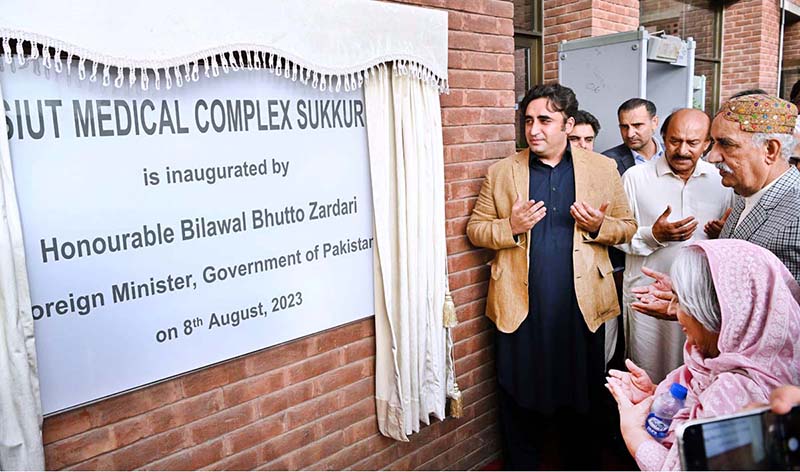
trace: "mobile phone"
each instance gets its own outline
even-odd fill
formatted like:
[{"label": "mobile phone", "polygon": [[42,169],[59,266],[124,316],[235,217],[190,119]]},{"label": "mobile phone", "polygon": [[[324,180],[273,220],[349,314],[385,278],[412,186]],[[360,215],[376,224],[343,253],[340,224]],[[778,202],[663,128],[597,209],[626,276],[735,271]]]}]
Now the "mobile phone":
[{"label": "mobile phone", "polygon": [[680,426],[677,430],[680,457],[683,470],[800,470],[800,406],[796,406],[787,415],[778,415],[773,413],[766,407],[714,418],[690,421]]}]

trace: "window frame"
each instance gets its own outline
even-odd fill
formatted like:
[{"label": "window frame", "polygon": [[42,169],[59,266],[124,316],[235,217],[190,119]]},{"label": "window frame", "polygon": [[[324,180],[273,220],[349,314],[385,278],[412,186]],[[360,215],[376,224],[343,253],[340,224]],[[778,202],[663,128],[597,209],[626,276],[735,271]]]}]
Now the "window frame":
[{"label": "window frame", "polygon": [[[526,57],[527,67],[525,68],[526,76],[525,91],[529,90],[534,85],[543,83],[544,57],[543,25],[544,7],[543,0],[532,0],[531,7],[533,11],[530,29],[520,28],[515,25],[514,32],[514,56],[518,49],[526,49]],[[516,142],[517,148],[528,147],[519,122],[518,103],[515,103],[515,128]],[[515,17],[518,12],[515,7]],[[516,63],[514,72],[516,75]]]},{"label": "window frame", "polygon": [[[723,1],[715,0],[708,1],[708,8],[713,10],[713,27],[710,38],[712,42],[712,55],[695,55],[695,72],[697,69],[697,62],[711,64],[713,72],[710,97],[707,97],[709,105],[705,111],[713,115],[717,112],[720,106],[722,77],[723,57],[722,58],[723,40],[724,10],[725,4]],[[685,29],[684,23],[687,14],[692,14],[689,9],[695,6],[693,1],[683,2],[683,8],[679,13],[680,30]],[[640,3],[640,26],[647,28],[647,26],[641,22],[644,4]],[[681,35],[685,32],[681,30]]]}]

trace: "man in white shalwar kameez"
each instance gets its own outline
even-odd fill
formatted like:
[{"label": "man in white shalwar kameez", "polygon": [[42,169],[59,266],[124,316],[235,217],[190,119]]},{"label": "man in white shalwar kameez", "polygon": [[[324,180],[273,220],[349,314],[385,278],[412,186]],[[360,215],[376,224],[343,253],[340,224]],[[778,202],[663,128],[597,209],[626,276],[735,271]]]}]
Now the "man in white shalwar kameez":
[{"label": "man in white shalwar kameez", "polygon": [[664,133],[665,157],[630,169],[623,175],[623,185],[639,227],[631,243],[615,246],[627,254],[624,274],[623,297],[626,343],[629,358],[646,371],[654,382],[660,381],[672,370],[682,364],[685,335],[677,322],[657,319],[635,311],[630,306],[636,299],[631,288],[651,284],[654,280],[642,273],[642,266],[667,274],[679,249],[690,241],[717,237],[733,201],[733,191],[721,185],[721,178],[714,166],[700,159],[709,146],[710,119],[702,110],[682,109],[673,113],[664,124],[668,127]]}]

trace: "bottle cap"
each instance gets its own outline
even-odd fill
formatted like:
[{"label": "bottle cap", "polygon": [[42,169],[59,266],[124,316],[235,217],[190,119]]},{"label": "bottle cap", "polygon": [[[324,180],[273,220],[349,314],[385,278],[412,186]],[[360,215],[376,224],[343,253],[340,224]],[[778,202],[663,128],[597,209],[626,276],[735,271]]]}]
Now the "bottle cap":
[{"label": "bottle cap", "polygon": [[678,383],[673,383],[670,388],[670,393],[676,398],[681,400],[685,400],[688,391],[686,387]]}]

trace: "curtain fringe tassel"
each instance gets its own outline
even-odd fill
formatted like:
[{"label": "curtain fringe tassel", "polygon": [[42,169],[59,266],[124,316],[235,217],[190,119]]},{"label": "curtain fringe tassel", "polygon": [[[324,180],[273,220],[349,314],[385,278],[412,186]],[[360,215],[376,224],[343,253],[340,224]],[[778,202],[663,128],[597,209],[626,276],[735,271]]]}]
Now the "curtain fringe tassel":
[{"label": "curtain fringe tassel", "polygon": [[447,338],[446,366],[447,372],[447,396],[449,399],[448,415],[454,418],[462,418],[464,409],[463,396],[456,381],[454,351],[452,335],[452,331],[457,325],[458,321],[453,300],[450,292],[448,288],[445,294],[443,306],[443,325],[445,329]]},{"label": "curtain fringe tassel", "polygon": [[[368,78],[371,70],[373,77],[375,68],[383,66],[383,63],[370,66],[361,71],[344,73],[326,73],[314,72],[287,59],[265,50],[250,49],[219,52],[185,62],[181,65],[164,67],[149,67],[131,63],[102,63],[102,85],[107,86],[113,83],[117,89],[124,85],[127,71],[128,86],[133,87],[137,80],[137,68],[141,77],[139,81],[142,90],[148,90],[148,71],[153,71],[156,89],[160,90],[160,74],[164,75],[167,90],[172,88],[173,81],[178,88],[185,83],[200,81],[199,63],[203,62],[205,76],[218,76],[220,65],[224,74],[243,69],[252,70],[266,65],[274,75],[295,81],[299,78],[305,84],[313,77],[312,87],[324,91],[328,90],[338,92],[343,88],[347,91],[359,89]],[[0,63],[0,71],[4,64],[17,69],[32,63],[36,68],[39,61],[46,69],[61,73],[64,68],[62,64],[62,52],[66,54],[66,73],[71,76],[73,55],[79,55],[78,74],[80,81],[86,78],[85,58],[76,51],[66,49],[63,44],[40,43],[20,37],[2,37],[3,59]],[[449,94],[448,79],[439,77],[422,64],[408,60],[398,59],[391,62],[394,74],[409,76],[437,89],[441,93]],[[91,82],[96,82],[98,63],[90,60],[92,64]],[[16,62],[12,55],[11,40],[16,40]],[[30,46],[30,53],[25,54],[23,44],[26,40]],[[116,68],[116,76],[111,79],[111,68]],[[211,71],[209,75],[209,62]]]}]

